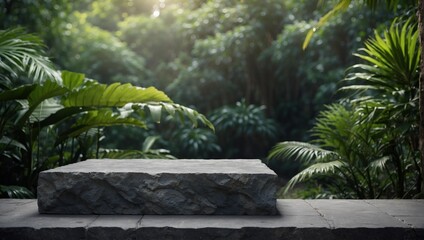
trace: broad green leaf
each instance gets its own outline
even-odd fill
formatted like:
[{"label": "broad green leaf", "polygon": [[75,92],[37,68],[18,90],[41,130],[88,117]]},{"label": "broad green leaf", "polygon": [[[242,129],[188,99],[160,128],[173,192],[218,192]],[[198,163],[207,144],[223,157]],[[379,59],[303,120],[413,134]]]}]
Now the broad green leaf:
[{"label": "broad green leaf", "polygon": [[151,113],[153,121],[157,121],[160,117],[159,112],[161,113],[163,111],[168,114],[175,119],[180,121],[181,123],[185,123],[185,118],[189,118],[193,126],[193,127],[197,127],[199,121],[206,126],[212,130],[215,131],[213,124],[203,115],[192,109],[178,104],[172,103],[166,103],[162,102],[160,103],[134,104],[130,106],[135,109],[135,111],[144,116],[145,112],[145,108],[149,108]]},{"label": "broad green leaf", "polygon": [[36,85],[35,89],[29,94],[28,98],[29,106],[30,108],[34,108],[39,104],[46,99],[54,97],[59,96],[67,92],[67,89],[63,87],[56,82],[51,81],[47,81],[42,84]]},{"label": "broad green leaf", "polygon": [[71,128],[60,134],[58,141],[55,143],[58,144],[68,138],[75,137],[91,129],[99,127],[104,127],[118,125],[129,125],[141,127],[146,129],[146,124],[138,119],[132,118],[126,117],[128,118],[123,118],[118,114],[114,114],[111,110],[105,109],[100,109],[102,110],[89,111],[80,118],[78,120]]},{"label": "broad green leaf", "polygon": [[73,107],[77,106],[86,107],[122,107],[126,104],[131,103],[165,102],[172,102],[166,94],[153,87],[145,88],[136,87],[130,84],[125,84],[115,83],[110,85],[98,84],[93,85],[80,89],[77,91],[73,92],[63,99],[63,105],[66,107]]},{"label": "broad green leaf", "polygon": [[63,107],[58,101],[55,101],[51,99],[46,99],[38,105],[37,106],[34,110],[30,116],[29,121],[32,122],[39,122],[45,119],[51,115],[64,108]]},{"label": "broad green leaf", "polygon": [[49,80],[47,81],[46,81],[42,84],[36,85],[36,87],[31,92],[28,96],[28,108],[25,113],[20,118],[17,123],[18,126],[22,126],[30,117],[35,109],[37,108],[40,103],[47,99],[54,97],[59,96],[67,92],[67,89],[63,87],[56,82],[54,82]]},{"label": "broad green leaf", "polygon": [[192,109],[185,107],[184,107],[180,109],[182,109],[182,110],[185,114],[190,120],[193,126],[196,127],[197,127],[198,113],[199,112],[195,111]]},{"label": "broad green leaf", "polygon": [[67,108],[62,108],[50,115],[46,118],[41,121],[35,126],[33,127],[39,127],[40,129],[47,126],[58,124],[63,121],[63,120],[68,119],[79,113],[85,112],[87,111],[94,110],[93,108],[89,108],[85,107],[86,108],[80,107],[69,107]]},{"label": "broad green leaf", "polygon": [[62,74],[62,80],[64,87],[68,88],[67,89],[72,91],[73,90],[79,87],[83,84],[85,79],[85,75],[83,74],[72,72],[66,71],[62,71],[61,76]]},{"label": "broad green leaf", "polygon": [[0,101],[7,101],[21,99],[27,99],[30,94],[37,86],[38,85],[33,84],[31,85],[23,85],[16,88],[15,88],[1,92],[0,93]]},{"label": "broad green leaf", "polygon": [[163,106],[167,112],[170,116],[174,117],[175,113],[175,109],[172,104],[163,104]]}]

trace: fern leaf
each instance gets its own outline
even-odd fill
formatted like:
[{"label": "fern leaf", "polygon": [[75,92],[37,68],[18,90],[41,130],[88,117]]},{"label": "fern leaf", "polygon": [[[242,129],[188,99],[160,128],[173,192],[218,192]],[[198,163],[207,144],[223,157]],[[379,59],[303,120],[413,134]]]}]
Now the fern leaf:
[{"label": "fern leaf", "polygon": [[308,163],[312,161],[321,161],[329,158],[333,159],[338,158],[338,154],[332,151],[326,150],[312,144],[301,142],[289,141],[285,141],[287,142],[282,142],[277,144],[269,153],[268,158],[272,159],[275,158],[279,159],[283,158],[284,159],[293,158],[302,162]]},{"label": "fern leaf", "polygon": [[322,163],[318,163],[311,165],[296,175],[291,179],[289,181],[285,187],[284,192],[286,194],[288,190],[292,189],[294,185],[301,182],[308,181],[307,180],[320,175],[324,175],[328,176],[337,172],[337,170],[346,165],[344,162],[336,160],[337,161],[326,162]]}]

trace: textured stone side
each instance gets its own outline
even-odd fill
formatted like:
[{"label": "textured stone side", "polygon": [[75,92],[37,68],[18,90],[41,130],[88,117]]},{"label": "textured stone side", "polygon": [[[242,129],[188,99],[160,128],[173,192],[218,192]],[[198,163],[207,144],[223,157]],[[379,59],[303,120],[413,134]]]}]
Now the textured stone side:
[{"label": "textured stone side", "polygon": [[[72,214],[171,214],[186,215],[191,214],[222,215],[271,215],[276,214],[276,201],[275,197],[276,189],[276,175],[258,160],[152,160],[92,160],[87,163],[82,162],[69,167],[68,166],[43,172],[39,174],[38,197],[39,213]],[[112,166],[118,163],[121,164],[118,171]],[[160,164],[156,168],[154,164]],[[111,167],[107,167],[108,163]]]}]

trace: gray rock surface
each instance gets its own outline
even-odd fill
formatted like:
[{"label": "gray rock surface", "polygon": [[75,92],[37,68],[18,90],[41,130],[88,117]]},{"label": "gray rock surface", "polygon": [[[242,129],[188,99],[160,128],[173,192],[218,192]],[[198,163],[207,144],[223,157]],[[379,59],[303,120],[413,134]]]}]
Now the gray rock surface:
[{"label": "gray rock surface", "polygon": [[189,215],[193,214],[216,215],[271,215],[276,214],[276,174],[259,160],[139,160],[117,160],[104,159],[100,160],[90,160],[45,171],[40,173],[38,185],[38,204],[40,213],[69,214],[168,214]]},{"label": "gray rock surface", "polygon": [[416,240],[424,239],[424,200],[286,200],[281,199],[277,200],[277,207],[280,215],[268,216],[193,215],[66,215],[38,214],[36,200],[13,200],[0,199],[0,240],[22,240],[27,239],[54,240],[59,239],[68,240],[72,239],[87,240],[132,239],[148,240],[167,239],[183,240],[192,239],[214,240],[219,239],[244,240],[269,240],[278,239],[297,240],[314,240],[318,239],[333,240],[355,240],[359,239],[368,240],[397,240],[401,239]]}]

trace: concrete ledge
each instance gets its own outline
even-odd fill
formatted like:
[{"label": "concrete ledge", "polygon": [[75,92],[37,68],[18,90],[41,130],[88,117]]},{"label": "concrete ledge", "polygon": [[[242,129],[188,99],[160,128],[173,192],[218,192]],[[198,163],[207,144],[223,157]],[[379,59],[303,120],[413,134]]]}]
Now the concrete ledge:
[{"label": "concrete ledge", "polygon": [[347,239],[380,239],[384,240],[413,239],[424,239],[424,200],[277,200],[277,206],[281,215],[275,216],[241,216],[215,215],[211,216],[199,215],[118,215],[64,215],[38,214],[36,200],[0,199],[0,239],[10,240],[17,239],[81,239],[91,240],[124,239],[217,239],[326,239],[332,240]]},{"label": "concrete ledge", "polygon": [[208,215],[276,215],[276,185],[277,175],[259,160],[246,159],[236,160],[147,160],[140,159],[120,160],[101,159],[103,160],[89,160],[41,172],[38,181],[38,204],[40,213],[67,214],[162,214],[191,215],[195,214]]}]

